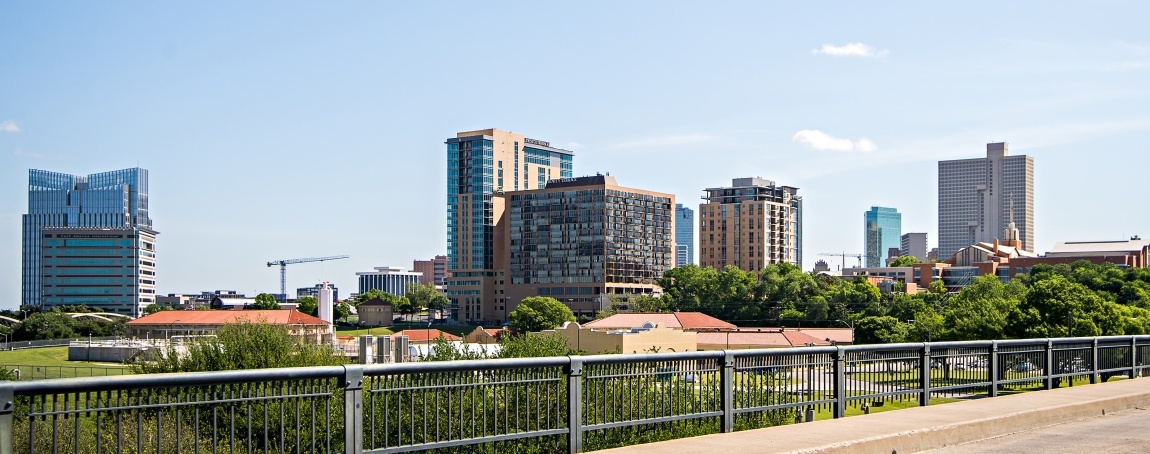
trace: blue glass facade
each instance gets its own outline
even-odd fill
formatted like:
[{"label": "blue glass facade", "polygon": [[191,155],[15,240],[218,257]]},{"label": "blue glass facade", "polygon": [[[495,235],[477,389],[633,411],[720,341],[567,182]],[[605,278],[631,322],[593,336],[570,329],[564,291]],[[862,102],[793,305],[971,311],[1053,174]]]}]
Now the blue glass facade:
[{"label": "blue glass facade", "polygon": [[104,311],[134,316],[140,315],[142,308],[155,302],[155,235],[151,230],[133,228],[45,227],[42,231],[39,274],[40,302],[45,307],[65,305],[87,305]]},{"label": "blue glass facade", "polygon": [[572,177],[572,155],[570,151],[552,148],[548,142],[526,138],[521,134],[495,129],[461,132],[447,141],[447,271],[454,275],[444,281],[445,290],[457,319],[461,315],[468,320],[478,319],[481,305],[494,303],[496,270],[495,225],[503,212],[503,202],[494,200],[505,191],[517,191],[543,188],[551,179]]},{"label": "blue glass facade", "polygon": [[695,257],[694,234],[695,230],[694,217],[694,211],[680,204],[676,204],[675,211],[675,231],[676,253],[675,267],[680,267],[695,263]]},{"label": "blue glass facade", "polygon": [[890,248],[901,249],[901,214],[894,208],[872,206],[870,210],[864,213],[864,228],[865,262],[867,267],[881,267],[885,265],[885,259]]},{"label": "blue glass facade", "polygon": [[152,223],[148,213],[148,170],[139,168],[125,169],[82,176],[33,169],[29,170],[28,197],[28,213],[23,216],[22,281],[22,305],[41,305],[41,248],[42,234],[45,228],[58,227],[151,229]]}]

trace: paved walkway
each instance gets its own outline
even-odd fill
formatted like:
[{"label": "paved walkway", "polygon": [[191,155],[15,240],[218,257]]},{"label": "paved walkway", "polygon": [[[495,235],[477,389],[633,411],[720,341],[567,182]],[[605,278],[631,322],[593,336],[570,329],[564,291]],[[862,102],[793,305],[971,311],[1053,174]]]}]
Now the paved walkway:
[{"label": "paved walkway", "polygon": [[[1093,385],[1026,393],[987,399],[979,399],[935,406],[914,408],[839,419],[745,431],[728,434],[718,434],[597,451],[604,454],[640,454],[691,453],[714,454],[751,453],[913,453],[1030,430],[1150,405],[1150,377]],[[1052,452],[1066,452],[1079,450],[1064,446]],[[1030,448],[1015,452],[1034,452]],[[1089,445],[1085,450],[1094,451]]]},{"label": "paved walkway", "polygon": [[1112,413],[1082,420],[948,447],[925,452],[931,454],[984,454],[1042,452],[1048,453],[1071,452],[1128,453],[1150,453],[1150,411],[1143,408]]}]

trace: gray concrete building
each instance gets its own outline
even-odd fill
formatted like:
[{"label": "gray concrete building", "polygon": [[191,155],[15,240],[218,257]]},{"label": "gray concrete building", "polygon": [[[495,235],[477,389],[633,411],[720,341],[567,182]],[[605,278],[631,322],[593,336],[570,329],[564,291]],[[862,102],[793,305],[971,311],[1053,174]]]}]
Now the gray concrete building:
[{"label": "gray concrete building", "polygon": [[913,232],[905,234],[900,237],[900,241],[899,256],[911,256],[916,258],[921,261],[926,261],[928,254],[928,233],[917,233]]},{"label": "gray concrete building", "polygon": [[939,258],[945,260],[953,256],[959,249],[980,242],[993,242],[1004,230],[1009,221],[1011,205],[1024,250],[1034,250],[1034,158],[1026,155],[1010,156],[1007,143],[988,143],[986,158],[938,161],[938,214]]}]

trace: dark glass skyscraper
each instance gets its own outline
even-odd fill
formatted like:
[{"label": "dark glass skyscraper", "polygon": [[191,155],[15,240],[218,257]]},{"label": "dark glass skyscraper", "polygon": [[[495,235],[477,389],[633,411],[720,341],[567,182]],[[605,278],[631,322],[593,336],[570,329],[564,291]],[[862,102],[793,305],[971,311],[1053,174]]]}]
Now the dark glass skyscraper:
[{"label": "dark glass skyscraper", "polygon": [[[124,265],[135,271],[141,270],[138,263],[127,265],[118,262],[126,260],[142,260],[145,254],[154,268],[154,244],[149,240],[145,250],[144,239],[132,234],[133,244],[124,246],[125,250],[43,250],[46,231],[53,231],[52,235],[67,234],[61,228],[84,229],[85,241],[75,238],[68,245],[52,243],[46,246],[53,248],[81,244],[101,245],[113,239],[92,237],[94,229],[143,230],[153,239],[155,234],[148,212],[148,171],[141,168],[130,168],[84,176],[77,176],[35,169],[29,170],[28,211],[23,217],[22,280],[22,305],[43,305],[42,257],[47,252],[78,256],[74,258],[62,258],[60,263],[51,263],[53,279],[60,275],[61,282],[52,284],[53,288],[70,289],[52,293],[72,295],[46,305],[113,303],[118,306],[143,306],[154,301],[154,274],[146,279],[151,284],[139,284],[139,276],[130,276],[132,282],[124,281]],[[61,273],[59,268],[71,266],[84,267],[85,278],[73,278]],[[122,296],[124,285],[134,289],[131,296]],[[104,259],[96,259],[94,255],[110,255]],[[118,241],[110,241],[117,248],[121,246]],[[115,232],[116,238],[129,239]],[[119,301],[128,297],[135,301]],[[104,263],[110,258],[116,263]],[[93,290],[86,294],[79,290]],[[105,284],[115,287],[100,288]]]}]

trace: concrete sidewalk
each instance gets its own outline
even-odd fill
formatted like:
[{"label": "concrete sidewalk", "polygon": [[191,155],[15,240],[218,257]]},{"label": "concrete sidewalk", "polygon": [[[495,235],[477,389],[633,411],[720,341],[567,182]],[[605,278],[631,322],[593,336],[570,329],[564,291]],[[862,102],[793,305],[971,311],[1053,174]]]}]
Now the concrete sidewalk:
[{"label": "concrete sidewalk", "polygon": [[687,453],[725,454],[738,453],[863,453],[902,454],[922,451],[1074,421],[1089,417],[1150,405],[1150,379],[1141,378],[1093,385],[1081,386],[892,411],[869,415],[752,430],[725,434],[717,434],[597,451],[604,454]]}]

